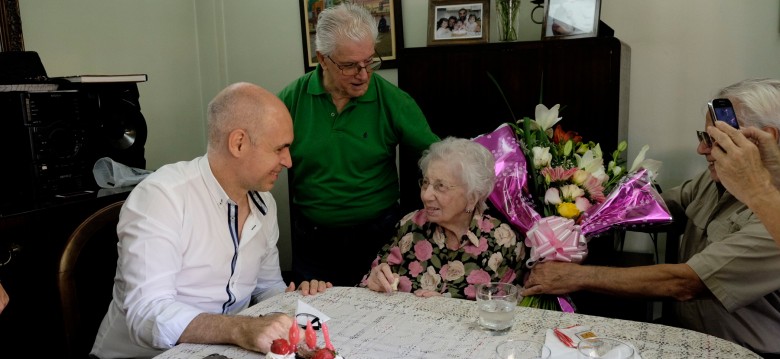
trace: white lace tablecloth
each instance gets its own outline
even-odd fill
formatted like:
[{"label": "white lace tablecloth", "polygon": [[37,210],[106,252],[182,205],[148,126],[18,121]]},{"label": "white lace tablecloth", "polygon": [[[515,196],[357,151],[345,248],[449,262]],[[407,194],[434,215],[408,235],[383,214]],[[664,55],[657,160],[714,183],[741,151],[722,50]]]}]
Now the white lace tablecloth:
[{"label": "white lace tablecloth", "polygon": [[[493,358],[496,345],[508,339],[530,339],[543,342],[546,329],[588,323],[599,336],[621,339],[633,343],[644,359],[665,358],[759,358],[756,354],[734,343],[712,336],[693,331],[662,325],[520,307],[516,311],[514,326],[509,332],[499,335],[481,330],[476,325],[476,302],[440,297],[418,298],[408,293],[376,293],[364,288],[334,287],[321,294],[305,297],[296,292],[279,295],[248,308],[242,314],[255,316],[279,310],[293,315],[299,299],[311,305],[332,318],[328,322],[331,339],[338,352],[347,359],[440,358]],[[231,359],[264,358],[262,354],[247,351],[234,346],[181,344],[156,357],[162,359],[203,358],[215,352]],[[320,343],[323,336],[318,332]]]}]

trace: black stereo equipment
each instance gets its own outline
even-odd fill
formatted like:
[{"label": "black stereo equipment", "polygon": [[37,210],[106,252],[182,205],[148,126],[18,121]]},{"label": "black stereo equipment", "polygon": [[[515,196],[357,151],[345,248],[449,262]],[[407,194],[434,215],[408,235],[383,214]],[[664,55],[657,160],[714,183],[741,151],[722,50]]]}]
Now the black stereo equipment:
[{"label": "black stereo equipment", "polygon": [[9,207],[18,207],[18,203],[52,200],[74,192],[97,189],[92,170],[95,161],[102,157],[110,157],[116,161],[132,167],[145,168],[144,145],[147,137],[145,120],[141,114],[136,83],[78,84],[64,85],[57,91],[31,92],[20,91],[0,92],[0,149],[7,159],[0,181],[0,214]]}]

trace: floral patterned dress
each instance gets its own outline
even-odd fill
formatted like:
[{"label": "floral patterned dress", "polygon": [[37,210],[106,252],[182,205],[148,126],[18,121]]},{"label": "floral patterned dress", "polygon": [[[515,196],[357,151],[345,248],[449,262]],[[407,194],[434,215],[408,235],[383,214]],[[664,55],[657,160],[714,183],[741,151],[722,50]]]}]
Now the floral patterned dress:
[{"label": "floral patterned dress", "polygon": [[[455,298],[475,299],[475,285],[492,281],[513,282],[520,276],[522,260],[526,256],[522,240],[518,241],[517,234],[508,224],[488,215],[475,215],[466,234],[457,250],[451,250],[445,246],[445,236],[442,227],[434,223],[428,222],[425,211],[419,210],[408,214],[399,221],[397,234],[388,245],[384,246],[373,263],[372,268],[380,263],[388,263],[392,271],[400,276],[398,290],[404,292],[413,292],[418,289],[431,290]],[[368,274],[360,285],[366,286]]]}]

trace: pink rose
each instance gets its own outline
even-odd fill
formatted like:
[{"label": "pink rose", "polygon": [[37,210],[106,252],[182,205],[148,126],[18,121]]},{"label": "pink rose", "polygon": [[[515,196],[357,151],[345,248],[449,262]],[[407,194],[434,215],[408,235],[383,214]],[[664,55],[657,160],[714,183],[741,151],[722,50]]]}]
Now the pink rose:
[{"label": "pink rose", "polygon": [[483,232],[487,232],[491,231],[494,226],[492,222],[488,219],[483,218],[478,220],[480,230]]},{"label": "pink rose", "polygon": [[419,261],[414,261],[410,263],[408,267],[410,275],[415,278],[424,270]]},{"label": "pink rose", "polygon": [[487,250],[488,246],[487,242],[487,238],[481,237],[479,239],[479,246],[474,246],[471,242],[467,243],[464,247],[464,251],[474,256],[477,256],[483,252]]},{"label": "pink rose", "polygon": [[416,258],[420,261],[425,261],[431,258],[432,254],[432,246],[429,241],[424,240],[417,242],[414,246],[415,254]]},{"label": "pink rose", "polygon": [[399,279],[398,290],[401,292],[407,292],[407,293],[411,292],[412,287],[412,283],[410,279],[406,276],[400,276]]},{"label": "pink rose", "polygon": [[471,284],[475,284],[486,283],[490,282],[490,274],[482,269],[477,269],[470,272],[466,279],[467,283]]},{"label": "pink rose", "polygon": [[380,260],[380,256],[377,256],[373,262],[372,263],[370,268],[372,269],[378,265]]},{"label": "pink rose", "polygon": [[509,283],[513,283],[516,278],[516,274],[515,271],[510,268],[508,268],[504,275],[500,280],[500,282]]},{"label": "pink rose", "polygon": [[391,248],[391,249],[387,259],[387,263],[393,265],[397,265],[401,263],[403,261],[401,253],[400,248],[396,246],[395,246]]},{"label": "pink rose", "polygon": [[419,226],[421,226],[427,222],[427,215],[425,211],[420,210],[415,214],[413,218],[413,222]]},{"label": "pink rose", "polygon": [[475,300],[476,296],[476,290],[474,285],[472,284],[470,285],[468,285],[464,290],[464,295],[465,293],[467,299],[474,300]]}]

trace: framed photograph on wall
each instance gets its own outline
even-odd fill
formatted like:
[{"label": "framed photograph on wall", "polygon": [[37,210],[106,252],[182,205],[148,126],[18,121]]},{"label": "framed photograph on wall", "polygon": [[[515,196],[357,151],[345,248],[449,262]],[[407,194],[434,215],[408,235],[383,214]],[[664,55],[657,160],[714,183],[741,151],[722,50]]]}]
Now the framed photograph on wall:
[{"label": "framed photograph on wall", "polygon": [[453,44],[487,43],[489,39],[490,0],[429,0],[428,31],[428,46]]},{"label": "framed photograph on wall", "polygon": [[[353,0],[350,2],[362,5],[368,9],[377,21],[378,35],[376,47],[376,54],[382,58],[382,68],[396,68],[399,51],[403,48],[403,34],[401,12],[401,0]],[[315,42],[317,18],[320,13],[326,8],[337,5],[344,1],[326,0],[300,0],[301,29],[305,71],[309,72],[316,67],[318,62],[316,54]]]},{"label": "framed photograph on wall", "polygon": [[565,39],[589,37],[593,37],[597,36],[598,26],[600,18],[600,0],[545,0],[545,14],[542,29],[542,39]]}]

